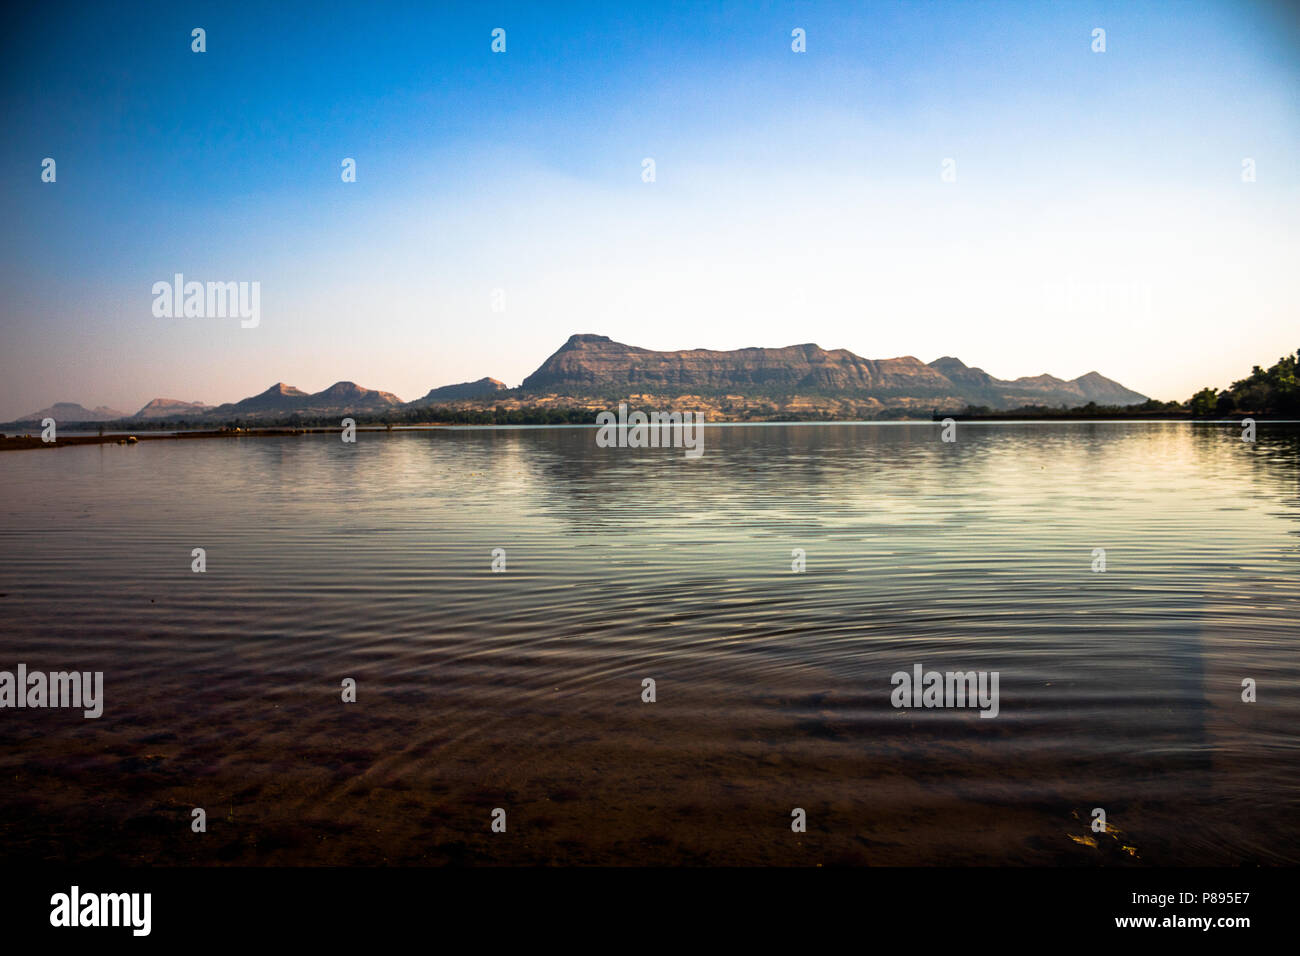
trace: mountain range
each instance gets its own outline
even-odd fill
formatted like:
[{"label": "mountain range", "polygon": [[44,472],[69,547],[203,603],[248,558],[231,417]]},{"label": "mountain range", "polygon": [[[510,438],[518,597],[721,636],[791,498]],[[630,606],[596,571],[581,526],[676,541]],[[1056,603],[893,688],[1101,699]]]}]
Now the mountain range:
[{"label": "mountain range", "polygon": [[602,394],[626,390],[660,394],[714,392],[805,394],[839,396],[1012,407],[1025,404],[1135,404],[1147,398],[1093,371],[1068,382],[1047,374],[1002,381],[951,356],[926,364],[911,356],[872,360],[842,349],[827,351],[814,344],[721,351],[710,350],[656,351],[621,344],[601,335],[574,335],[521,384],[525,392],[556,392],[573,395]]},{"label": "mountain range", "polygon": [[514,390],[493,377],[434,388],[421,398],[407,403],[393,394],[342,381],[314,394],[280,382],[258,395],[218,406],[156,398],[131,416],[103,406],[89,409],[75,403],[59,403],[16,421],[26,423],[50,417],[61,423],[173,419],[190,421],[273,420],[285,418],[394,413],[433,405],[458,407],[600,405],[624,398],[657,399],[688,398],[715,411],[759,404],[766,408],[860,415],[886,411],[928,412],[932,409],[982,405],[997,409],[1025,406],[1129,405],[1144,402],[1147,397],[1093,371],[1068,381],[1046,374],[1003,381],[950,355],[925,363],[912,356],[869,360],[844,349],[826,350],[814,344],[723,351],[703,349],[656,351],[623,344],[601,335],[575,334]]},{"label": "mountain range", "polygon": [[101,405],[91,409],[74,402],[57,402],[50,406],[16,420],[20,422],[38,422],[46,418],[51,418],[58,422],[92,422],[117,420],[128,417],[126,413]]}]

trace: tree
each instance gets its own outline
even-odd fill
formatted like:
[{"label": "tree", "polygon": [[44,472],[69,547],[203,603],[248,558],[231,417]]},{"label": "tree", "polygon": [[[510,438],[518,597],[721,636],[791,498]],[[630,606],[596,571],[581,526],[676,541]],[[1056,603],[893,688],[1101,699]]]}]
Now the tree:
[{"label": "tree", "polygon": [[1194,394],[1189,402],[1192,414],[1198,417],[1207,417],[1215,412],[1218,393],[1214,388],[1206,387]]}]

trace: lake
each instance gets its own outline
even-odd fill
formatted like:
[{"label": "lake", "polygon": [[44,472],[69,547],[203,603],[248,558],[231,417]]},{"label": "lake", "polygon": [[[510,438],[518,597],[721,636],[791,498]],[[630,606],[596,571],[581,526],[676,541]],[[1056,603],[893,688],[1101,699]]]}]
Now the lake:
[{"label": "lake", "polygon": [[[360,864],[1195,865],[1300,864],[1300,425],[1263,422],[1252,444],[1236,425],[1179,422],[959,423],[955,443],[940,442],[940,425],[915,423],[708,426],[702,458],[666,448],[597,448],[593,428],[441,429],[359,433],[354,445],[323,435],[106,444],[0,454],[0,669],[103,671],[103,716],[56,708],[0,709],[0,857],[9,863]],[[998,716],[970,707],[893,706],[894,673],[997,672]],[[207,832],[191,831],[192,809],[205,809]],[[505,833],[490,829],[495,808],[506,811]],[[356,681],[356,702],[342,701],[344,678]],[[204,548],[206,571],[192,571],[193,549]],[[1094,808],[1105,810],[1107,831],[1092,830]],[[806,833],[791,829],[796,808],[806,813]]]}]

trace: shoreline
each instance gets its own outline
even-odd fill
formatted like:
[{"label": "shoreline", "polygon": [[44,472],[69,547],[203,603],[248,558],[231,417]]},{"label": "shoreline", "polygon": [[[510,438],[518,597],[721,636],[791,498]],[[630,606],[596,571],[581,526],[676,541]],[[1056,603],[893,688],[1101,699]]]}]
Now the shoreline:
[{"label": "shoreline", "polygon": [[146,431],[138,433],[112,433],[100,435],[76,435],[60,438],[53,442],[44,442],[38,434],[8,435],[0,436],[0,451],[39,448],[53,448],[80,445],[113,444],[134,444],[140,441],[169,439],[206,438],[276,437],[300,434],[335,432],[339,429],[315,428],[267,428],[263,429],[231,430],[223,429],[150,433]]},{"label": "shoreline", "polygon": [[[0,434],[0,451],[110,444],[130,445],[143,441],[212,438],[282,437],[312,434],[338,434],[340,427],[267,427],[246,429],[203,429],[162,432],[117,432],[100,435],[72,435],[47,443],[37,434],[10,435]],[[1160,422],[1185,422],[1191,424],[1241,424],[1241,417],[1214,419],[1163,416],[1087,417],[1060,416],[1027,418],[1011,416],[952,416],[955,421],[973,423],[1014,424],[1070,423],[1121,424]],[[489,429],[598,428],[597,424],[475,425],[430,422],[425,424],[381,425],[357,425],[357,432],[381,432],[450,429],[472,430]],[[879,425],[935,425],[943,419],[811,421],[718,421],[704,423],[712,426],[751,427],[771,425],[807,426]],[[1255,417],[1257,421],[1278,424],[1296,424],[1300,419]]]}]

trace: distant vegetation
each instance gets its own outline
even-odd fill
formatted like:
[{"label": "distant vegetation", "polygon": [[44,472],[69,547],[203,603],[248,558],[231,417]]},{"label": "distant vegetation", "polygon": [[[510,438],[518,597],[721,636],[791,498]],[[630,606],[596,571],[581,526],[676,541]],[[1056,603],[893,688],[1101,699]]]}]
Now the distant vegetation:
[{"label": "distant vegetation", "polygon": [[[396,425],[431,424],[474,425],[530,425],[593,424],[596,413],[586,408],[570,407],[508,409],[500,406],[490,409],[457,408],[438,406],[422,406],[387,410],[373,413],[351,415],[359,425],[391,424]],[[285,421],[290,425],[298,424],[304,427],[338,427],[339,419],[337,415],[298,420],[291,417]]]},{"label": "distant vegetation", "polygon": [[936,412],[933,418],[938,419],[946,416],[955,418],[1002,419],[1077,419],[1112,418],[1185,418],[1190,416],[1186,404],[1174,401],[1166,402],[1150,399],[1145,402],[1126,406],[1100,405],[1094,402],[1071,408],[1030,405],[1009,409],[993,409],[986,406],[968,406],[960,412]]},{"label": "distant vegetation", "polygon": [[[595,411],[577,407],[508,409],[501,407],[490,409],[471,409],[436,406],[406,407],[368,413],[344,413],[360,426],[435,424],[460,425],[527,425],[594,424]],[[310,415],[290,414],[281,416],[234,417],[227,419],[200,418],[156,419],[146,421],[126,420],[93,424],[101,430],[118,431],[126,429],[145,431],[159,430],[172,431],[199,427],[205,429],[322,428],[339,429],[340,415]]]}]

